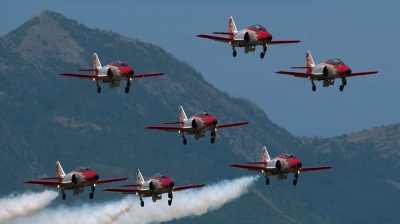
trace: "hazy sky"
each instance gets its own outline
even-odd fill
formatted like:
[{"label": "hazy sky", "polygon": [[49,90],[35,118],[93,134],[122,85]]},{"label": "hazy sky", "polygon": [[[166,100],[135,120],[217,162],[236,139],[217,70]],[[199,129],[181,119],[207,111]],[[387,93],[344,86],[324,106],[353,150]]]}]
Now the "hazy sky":
[{"label": "hazy sky", "polygon": [[[18,1],[2,0],[0,4],[0,35],[5,35],[41,11],[48,10],[58,12],[91,28],[110,30],[126,36],[159,45],[180,60],[187,62],[200,72],[209,83],[233,96],[249,99],[261,107],[272,121],[296,135],[317,136],[328,137],[400,122],[399,75],[400,5],[400,1],[374,1],[370,0],[358,1],[252,1],[250,5],[242,1],[141,1],[60,1],[48,0],[34,1],[22,0]],[[312,92],[310,80],[275,74],[276,70],[287,70],[292,66],[305,66],[305,52],[309,48],[316,64],[334,57],[341,58],[353,71],[380,70],[377,75],[349,78],[348,83],[343,92],[339,92],[340,80],[333,86],[324,89],[321,82],[316,82],[317,92]],[[238,53],[237,57],[233,59],[231,47],[227,44],[194,37],[198,34],[210,34],[214,31],[227,31],[229,14],[233,16],[238,30],[257,23],[263,25],[272,34],[274,39],[300,39],[302,43],[276,46],[269,46],[265,59],[260,59],[259,55],[262,49],[258,47],[255,53],[244,54],[243,48],[237,49]],[[218,110],[211,108],[198,108],[213,111]]]}]

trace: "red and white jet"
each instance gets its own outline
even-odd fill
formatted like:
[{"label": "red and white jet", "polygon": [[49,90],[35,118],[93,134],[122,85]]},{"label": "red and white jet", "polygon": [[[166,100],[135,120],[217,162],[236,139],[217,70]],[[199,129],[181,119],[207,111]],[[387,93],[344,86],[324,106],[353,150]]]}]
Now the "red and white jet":
[{"label": "red and white jet", "polygon": [[66,175],[63,170],[59,161],[56,161],[56,171],[57,177],[43,178],[40,180],[29,180],[24,183],[29,184],[37,184],[42,185],[46,187],[57,187],[61,189],[62,199],[65,200],[66,196],[64,192],[66,190],[73,190],[73,195],[77,195],[84,192],[84,186],[92,186],[92,191],[89,195],[91,200],[93,198],[96,185],[101,184],[113,182],[122,181],[127,179],[126,177],[109,179],[99,180],[99,175],[87,166],[81,166],[77,168],[71,172]]},{"label": "red and white jet", "polygon": [[188,119],[184,111],[182,106],[179,107],[180,121],[173,122],[167,122],[163,124],[180,124],[180,126],[148,126],[147,129],[162,130],[172,132],[177,132],[182,134],[183,144],[186,145],[187,141],[184,135],[194,135],[196,141],[200,139],[200,138],[204,138],[205,131],[211,131],[211,143],[215,142],[217,128],[224,128],[236,126],[245,125],[249,123],[248,121],[234,123],[222,124],[218,125],[218,121],[207,111],[202,111],[198,112],[194,115]]},{"label": "red and white jet", "polygon": [[316,92],[316,87],[313,80],[319,81],[323,81],[323,87],[328,87],[334,84],[335,79],[338,78],[342,79],[342,85],[340,85],[340,91],[343,91],[344,87],[347,83],[347,77],[350,77],[362,75],[375,74],[379,71],[373,71],[353,72],[348,66],[344,64],[344,62],[336,58],[327,61],[316,65],[315,64],[311,55],[310,51],[306,50],[306,66],[302,66],[290,67],[295,69],[299,68],[302,69],[306,69],[306,72],[279,71],[275,73],[281,74],[285,74],[292,75],[296,77],[307,78],[311,80],[312,86],[312,90]]},{"label": "red and white jet", "polygon": [[91,79],[97,83],[97,92],[100,93],[101,89],[98,83],[109,83],[110,90],[115,87],[119,87],[119,82],[126,79],[127,83],[125,90],[126,93],[128,93],[131,85],[130,81],[135,78],[141,78],[153,76],[160,76],[165,74],[161,72],[142,74],[134,74],[134,70],[127,64],[121,60],[117,60],[103,67],[102,67],[99,59],[96,53],[94,53],[93,56],[94,65],[93,68],[86,68],[78,69],[78,71],[85,71],[89,72],[93,71],[95,73],[91,75],[89,74],[63,73],[59,75],[80,78],[84,78]]},{"label": "red and white jet", "polygon": [[[263,162],[252,162],[245,164],[231,164],[230,166],[234,167],[247,169],[253,171],[260,172],[264,172],[266,180],[266,184],[269,185],[269,176],[276,175],[278,180],[288,179],[287,178],[288,173],[295,173],[295,178],[293,181],[293,185],[296,185],[299,177],[298,173],[303,172],[321,170],[329,169],[332,167],[330,166],[303,167],[302,166],[302,162],[298,159],[291,153],[285,153],[271,160],[267,151],[266,147],[264,145],[263,150]],[[263,166],[247,165],[249,164],[259,164]]]},{"label": "red and white jet", "polygon": [[162,194],[168,193],[168,205],[171,206],[173,197],[173,192],[178,191],[194,188],[199,188],[205,186],[205,184],[200,184],[183,186],[175,187],[175,182],[164,174],[159,173],[150,178],[149,180],[145,181],[139,169],[138,168],[136,172],[137,176],[137,183],[135,184],[122,185],[121,187],[139,187],[137,188],[107,188],[103,191],[113,192],[117,192],[125,194],[135,194],[140,196],[141,205],[143,208],[144,204],[142,197],[152,197],[153,202],[155,202],[162,199]]},{"label": "red and white jet", "polygon": [[228,37],[223,37],[210,35],[200,34],[196,36],[198,37],[210,39],[217,41],[228,43],[232,46],[233,53],[233,57],[236,57],[237,53],[235,47],[244,47],[246,53],[255,51],[257,45],[263,45],[263,52],[261,52],[260,56],[263,60],[265,54],[267,50],[268,45],[281,44],[295,43],[299,43],[301,40],[272,40],[272,35],[262,26],[258,24],[254,25],[238,31],[235,24],[232,16],[230,16],[228,26],[228,32],[212,32],[215,34],[228,35]]}]

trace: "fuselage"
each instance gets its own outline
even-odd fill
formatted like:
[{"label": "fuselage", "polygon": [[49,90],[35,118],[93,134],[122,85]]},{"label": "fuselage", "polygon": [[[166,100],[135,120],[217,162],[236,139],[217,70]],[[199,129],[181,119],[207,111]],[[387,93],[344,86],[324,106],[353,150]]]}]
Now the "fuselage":
[{"label": "fuselage", "polygon": [[203,132],[208,130],[212,130],[217,124],[218,123],[216,119],[209,112],[205,111],[202,111],[197,113],[193,116],[185,120],[184,121],[184,127],[191,128],[194,130],[192,131],[187,133],[187,134],[191,134]]},{"label": "fuselage", "polygon": [[62,179],[62,183],[66,183],[68,185],[63,188],[69,190],[74,188],[76,187],[93,186],[95,182],[99,179],[99,175],[88,167],[86,166],[82,166],[65,175]]},{"label": "fuselage", "polygon": [[98,72],[98,75],[103,78],[98,80],[104,83],[114,81],[126,80],[133,76],[134,74],[134,70],[122,60],[117,60],[105,66],[100,68]]},{"label": "fuselage", "polygon": [[159,195],[167,192],[174,187],[174,183],[172,179],[163,174],[158,173],[152,177],[148,180],[144,182],[140,188],[142,190],[141,192],[143,197],[152,197],[157,200],[161,199],[161,196],[157,196]]},{"label": "fuselage", "polygon": [[302,164],[302,162],[291,153],[285,153],[281,155],[269,161],[268,160],[267,168],[274,169],[274,171],[273,172],[269,172],[266,174],[270,176],[273,175],[278,175],[278,180],[286,179],[288,173],[297,173],[300,168],[301,168]]},{"label": "fuselage", "polygon": [[252,45],[250,46],[259,45],[263,45],[270,42],[272,40],[272,36],[263,26],[259,25],[254,25],[241,30],[240,30],[234,35],[234,39],[239,40],[244,40],[247,42],[244,44],[235,44],[235,45],[240,47],[241,46]]}]

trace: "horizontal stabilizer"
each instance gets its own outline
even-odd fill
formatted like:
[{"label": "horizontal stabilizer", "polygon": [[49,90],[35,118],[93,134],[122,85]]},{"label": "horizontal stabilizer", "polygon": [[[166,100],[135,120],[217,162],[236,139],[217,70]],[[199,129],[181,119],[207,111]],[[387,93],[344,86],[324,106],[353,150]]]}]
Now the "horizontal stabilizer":
[{"label": "horizontal stabilizer", "polygon": [[163,124],[184,124],[184,122],[178,121],[174,122],[166,122]]},{"label": "horizontal stabilizer", "polygon": [[61,182],[62,178],[58,177],[48,177],[46,178],[41,178],[41,180],[60,180]]},{"label": "horizontal stabilizer", "polygon": [[99,71],[97,69],[89,68],[82,68],[80,69],[76,70],[78,71]]},{"label": "horizontal stabilizer", "polygon": [[213,34],[217,34],[228,35],[234,35],[234,33],[228,32],[213,32]]},{"label": "horizontal stabilizer", "polygon": [[101,184],[113,182],[122,181],[129,179],[125,177],[121,177],[123,178],[116,178],[110,179],[100,180],[96,181],[96,184]]},{"label": "horizontal stabilizer", "polygon": [[125,185],[120,186],[122,187],[139,187],[143,185],[141,184],[127,184]]},{"label": "horizontal stabilizer", "polygon": [[290,68],[294,69],[311,69],[311,67],[307,66],[294,66]]}]

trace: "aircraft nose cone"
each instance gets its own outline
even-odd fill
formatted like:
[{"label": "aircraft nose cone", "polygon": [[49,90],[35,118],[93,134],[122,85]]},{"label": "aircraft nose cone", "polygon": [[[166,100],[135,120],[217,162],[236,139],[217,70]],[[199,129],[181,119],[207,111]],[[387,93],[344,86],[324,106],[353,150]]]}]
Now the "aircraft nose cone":
[{"label": "aircraft nose cone", "polygon": [[212,122],[213,127],[214,126],[218,124],[216,123],[218,123],[216,119],[215,118]]},{"label": "aircraft nose cone", "polygon": [[302,162],[300,161],[297,163],[297,167],[300,168],[302,167]]},{"label": "aircraft nose cone", "polygon": [[267,36],[267,40],[270,41],[272,40],[272,35],[268,35],[270,36]]},{"label": "aircraft nose cone", "polygon": [[347,69],[346,74],[349,75],[353,72],[352,71],[349,67],[349,69]]},{"label": "aircraft nose cone", "polygon": [[99,175],[97,174],[94,175],[94,180],[97,181],[99,179]]},{"label": "aircraft nose cone", "polygon": [[130,70],[129,73],[131,75],[135,74],[134,73],[134,70]]},{"label": "aircraft nose cone", "polygon": [[169,184],[172,189],[174,186],[174,181],[171,181],[170,184]]}]

